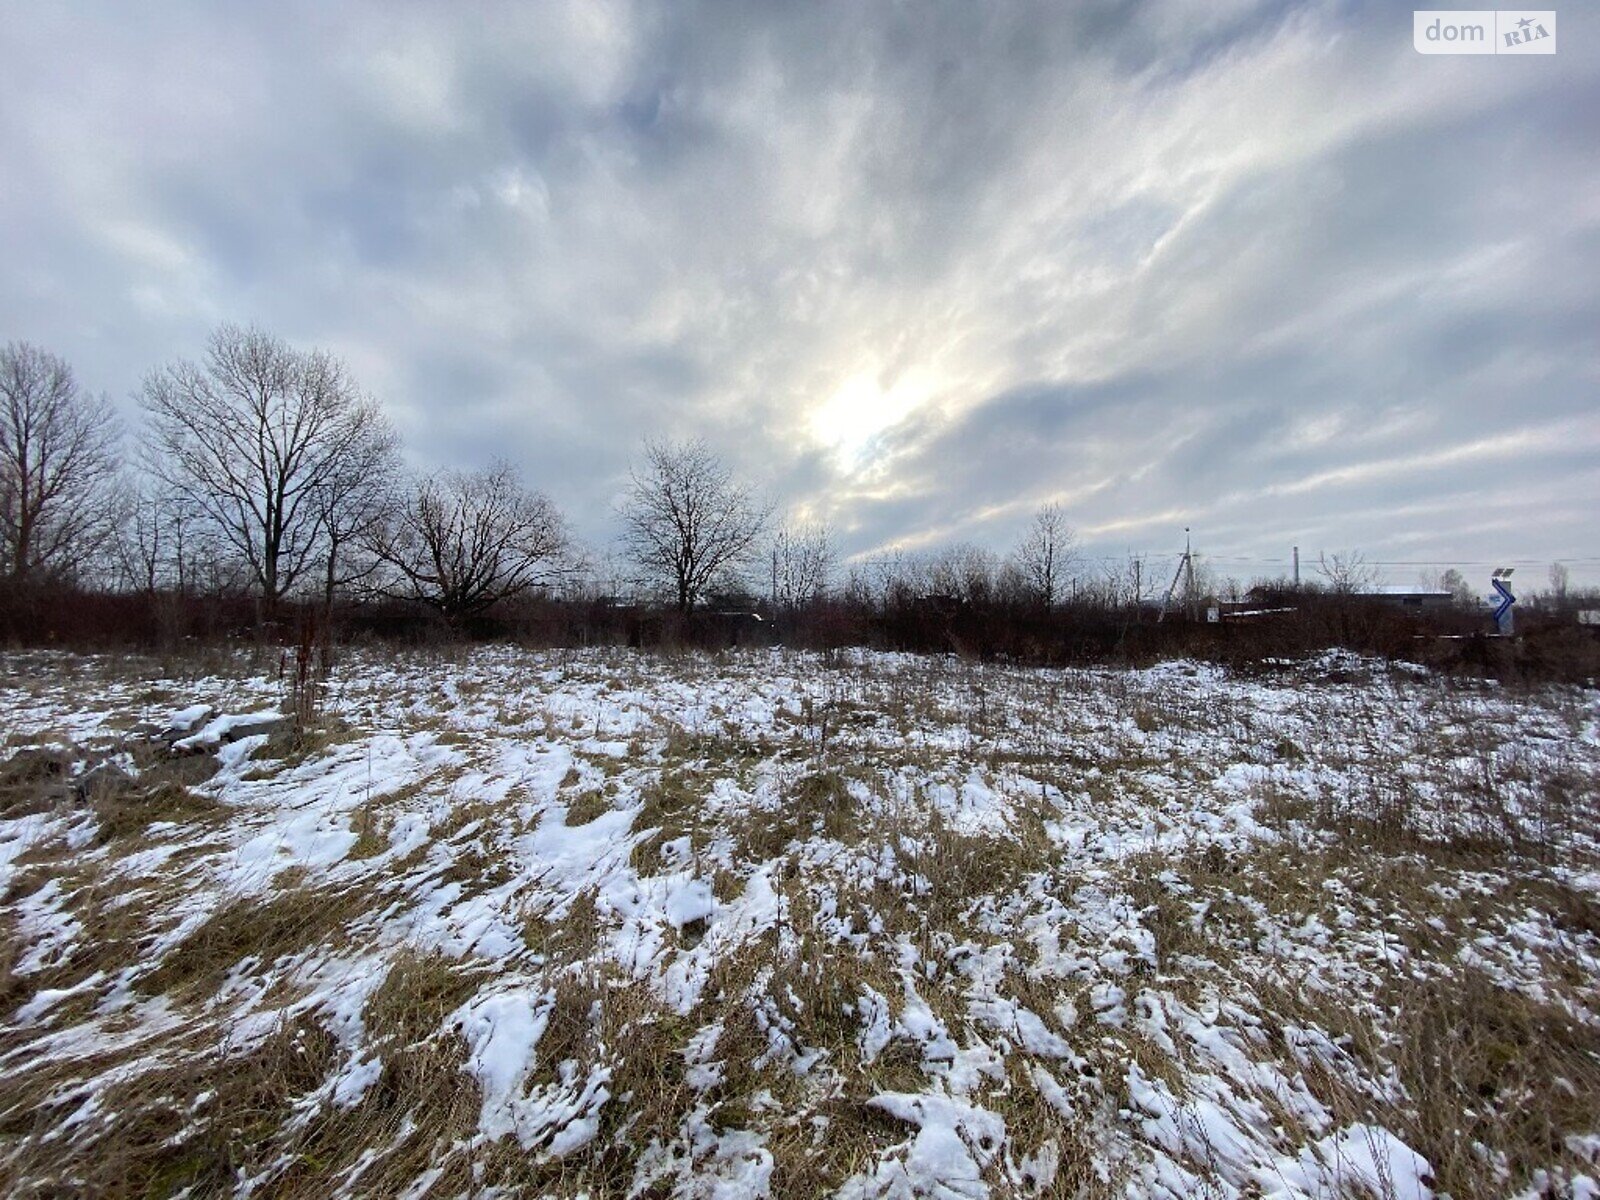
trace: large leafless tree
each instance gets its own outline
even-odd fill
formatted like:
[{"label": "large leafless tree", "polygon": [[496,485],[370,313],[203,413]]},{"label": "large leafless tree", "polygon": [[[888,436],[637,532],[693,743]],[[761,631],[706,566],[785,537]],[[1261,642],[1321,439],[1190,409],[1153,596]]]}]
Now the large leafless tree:
[{"label": "large leafless tree", "polygon": [[322,351],[301,351],[258,329],[224,325],[212,335],[203,362],[179,361],[147,377],[143,398],[152,429],[151,470],[211,521],[247,569],[268,613],[320,563],[332,577],[341,541],[351,526],[335,513],[363,493],[347,484],[358,464],[371,458],[373,447],[393,444],[380,409],[360,392],[339,360]]},{"label": "large leafless tree", "polygon": [[77,574],[110,533],[118,432],[112,409],[106,400],[82,392],[65,360],[26,343],[10,343],[0,350],[0,571],[14,586]]},{"label": "large leafless tree", "polygon": [[1059,504],[1051,503],[1038,509],[1014,556],[1014,561],[1035,601],[1049,609],[1059,601],[1063,583],[1072,576],[1077,564],[1076,539]]},{"label": "large leafless tree", "polygon": [[501,462],[477,473],[448,472],[422,480],[365,539],[385,578],[380,587],[389,594],[411,598],[428,605],[453,622],[478,614],[495,604],[562,577],[569,568],[572,543],[561,515],[543,494],[525,489],[510,466]]},{"label": "large leafless tree", "polygon": [[621,511],[624,528],[624,542],[631,556],[650,574],[671,589],[678,609],[687,615],[714,580],[746,563],[767,525],[771,510],[745,484],[738,482],[702,439],[688,442],[647,442],[644,466],[632,473],[629,493]]}]

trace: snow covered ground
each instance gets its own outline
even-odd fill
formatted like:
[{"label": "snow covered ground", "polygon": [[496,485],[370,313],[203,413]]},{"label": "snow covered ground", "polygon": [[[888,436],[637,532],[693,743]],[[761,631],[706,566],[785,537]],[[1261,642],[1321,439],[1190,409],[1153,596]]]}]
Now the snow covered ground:
[{"label": "snow covered ground", "polygon": [[448,655],[351,653],[339,661],[320,726],[300,739],[275,722],[281,684],[245,665],[12,654],[0,672],[0,1007],[0,1189],[7,1194],[276,1195],[1377,1197],[1600,1196],[1600,692],[1511,690],[1338,655],[1242,675],[1188,662],[1139,671],[1033,671],[864,652],[670,657],[494,648]]}]

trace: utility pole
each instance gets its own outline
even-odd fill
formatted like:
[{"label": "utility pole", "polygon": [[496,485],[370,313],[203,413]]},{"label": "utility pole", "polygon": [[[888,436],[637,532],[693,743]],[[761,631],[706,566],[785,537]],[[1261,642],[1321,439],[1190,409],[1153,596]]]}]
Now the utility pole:
[{"label": "utility pole", "polygon": [[1186,588],[1188,615],[1191,620],[1197,619],[1197,598],[1195,590],[1193,564],[1189,530],[1186,526],[1186,546],[1184,560],[1186,575]]},{"label": "utility pole", "polygon": [[1192,559],[1188,526],[1186,530],[1186,547],[1170,584],[1164,596],[1161,608],[1158,614],[1157,623],[1162,623],[1176,591],[1179,581],[1187,571],[1186,596],[1186,608],[1191,619],[1195,617]]},{"label": "utility pole", "polygon": [[1293,583],[1295,588],[1298,589],[1300,585],[1300,571],[1299,548],[1297,545],[1293,547]]}]

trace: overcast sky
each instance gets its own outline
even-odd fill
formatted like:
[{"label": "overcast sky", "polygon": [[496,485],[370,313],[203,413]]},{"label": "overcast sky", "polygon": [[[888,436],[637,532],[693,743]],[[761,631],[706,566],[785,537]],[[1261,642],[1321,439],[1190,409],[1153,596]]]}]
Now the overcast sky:
[{"label": "overcast sky", "polygon": [[[6,4],[0,26],[0,340],[29,340],[63,355],[138,422],[131,395],[151,366],[198,353],[215,323],[246,322],[340,353],[397,422],[415,467],[473,466],[509,456],[600,546],[615,534],[612,508],[643,438],[702,436],[790,511],[830,519],[851,554],[972,540],[1004,549],[1040,503],[1060,500],[1093,555],[1171,552],[1188,526],[1226,575],[1278,574],[1290,553],[1357,548],[1382,563],[1518,561],[1542,585],[1544,561],[1566,557],[1576,579],[1600,579],[1600,11],[1592,2],[1562,8],[1556,56],[1419,56],[1412,47],[1412,8],[1390,3],[1185,0],[1155,3],[527,4],[78,4]],[[1389,581],[1414,583],[1419,567],[1394,565]]]}]

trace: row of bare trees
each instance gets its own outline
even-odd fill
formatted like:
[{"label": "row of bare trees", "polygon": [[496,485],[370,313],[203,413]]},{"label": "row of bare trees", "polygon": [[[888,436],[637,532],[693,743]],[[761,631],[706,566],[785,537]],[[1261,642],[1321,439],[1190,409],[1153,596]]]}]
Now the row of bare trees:
[{"label": "row of bare trees", "polygon": [[[269,619],[289,597],[331,602],[341,593],[398,597],[424,604],[452,620],[467,618],[538,586],[575,580],[587,565],[557,507],[502,461],[480,471],[411,476],[402,467],[399,438],[378,404],[363,392],[340,360],[322,350],[301,350],[259,329],[225,325],[214,331],[200,360],[178,360],[148,374],[140,392],[145,432],[125,472],[113,407],[81,390],[64,360],[29,345],[9,344],[0,355],[0,574],[13,585],[111,582],[152,594],[252,594]],[[684,614],[715,593],[764,593],[779,608],[796,609],[828,593],[838,564],[830,529],[821,522],[775,523],[773,505],[733,475],[702,441],[648,443],[619,510],[630,591],[658,589]],[[884,586],[965,595],[1001,587],[1052,606],[1077,568],[1073,537],[1059,506],[1040,510],[1027,536],[998,574],[968,547],[923,570],[901,570]],[[857,571],[851,586],[858,595],[866,585]]]},{"label": "row of bare trees", "polygon": [[357,588],[415,599],[454,619],[469,615],[570,568],[571,541],[558,511],[544,496],[524,488],[509,465],[410,479],[402,469],[397,435],[377,404],[360,390],[340,360],[320,350],[302,351],[258,329],[223,326],[213,334],[201,361],[180,360],[149,374],[140,393],[148,428],[137,455],[138,482],[128,482],[111,405],[82,391],[64,360],[28,344],[7,344],[0,356],[0,571],[13,590],[57,584],[102,585],[112,582],[150,592],[249,592],[269,618],[287,598],[318,595],[329,604],[339,591]]},{"label": "row of bare trees", "polygon": [[[27,344],[10,344],[0,355],[0,575],[14,590],[58,584],[119,585],[151,593],[249,593],[269,620],[287,599],[317,597],[329,605],[341,593],[405,598],[460,621],[534,588],[576,578],[586,562],[558,508],[502,461],[481,470],[410,476],[402,466],[399,437],[379,406],[359,388],[342,362],[322,350],[300,350],[259,329],[222,325],[198,361],[178,360],[147,375],[140,393],[146,431],[132,462],[124,464],[112,405],[81,390],[64,360]],[[624,546],[641,573],[632,579],[663,588],[686,613],[714,587],[726,588],[753,556],[771,523],[772,508],[726,469],[703,443],[649,443],[621,511]],[[811,530],[779,534],[788,594],[798,600],[826,585],[826,538]]]},{"label": "row of bare trees", "polygon": [[[129,526],[134,539],[158,530],[175,543],[170,561],[180,589],[187,570],[178,543],[201,546],[205,557],[231,563],[270,617],[287,597],[317,594],[329,606],[340,591],[407,598],[458,621],[573,570],[578,563],[564,519],[547,497],[524,486],[511,466],[503,461],[474,472],[450,471],[412,478],[401,467],[399,437],[378,405],[362,392],[340,360],[320,350],[301,351],[262,330],[223,326],[213,335],[201,362],[178,361],[148,376],[141,397],[148,420],[147,471],[159,483],[156,515]],[[157,546],[135,543],[133,557],[144,565],[162,561]]]},{"label": "row of bare trees", "polygon": [[[258,329],[225,325],[214,331],[199,361],[179,360],[150,373],[142,385],[144,436],[125,471],[113,407],[81,390],[64,360],[24,343],[0,349],[0,582],[14,592],[56,583],[130,588],[151,594],[252,595],[268,620],[288,598],[332,604],[337,596],[388,597],[418,603],[457,623],[541,586],[660,595],[686,614],[717,593],[765,597],[779,611],[797,611],[830,594],[863,609],[932,600],[1052,609],[1066,602],[1121,608],[1161,591],[1137,560],[1088,570],[1061,507],[1040,507],[1019,544],[1006,557],[968,544],[925,555],[899,554],[852,564],[842,586],[831,530],[819,521],[775,522],[773,505],[733,474],[702,441],[647,443],[618,510],[622,550],[632,569],[603,585],[551,499],[524,484],[511,464],[417,476],[404,470],[397,431],[340,360],[321,350],[303,350]],[[1320,558],[1317,568],[1335,594],[1365,590],[1374,572],[1358,553]],[[1228,589],[1190,559],[1186,586],[1217,596]],[[1440,584],[1467,596],[1465,580],[1451,572]]]}]

